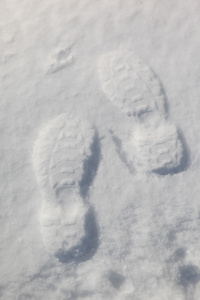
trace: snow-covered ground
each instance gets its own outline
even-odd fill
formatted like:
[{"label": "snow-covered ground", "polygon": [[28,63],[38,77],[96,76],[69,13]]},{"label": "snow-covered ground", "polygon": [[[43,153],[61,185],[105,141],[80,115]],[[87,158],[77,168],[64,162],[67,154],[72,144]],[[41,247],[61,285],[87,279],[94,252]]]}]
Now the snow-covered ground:
[{"label": "snow-covered ground", "polygon": [[200,0],[113,0],[109,1],[81,0],[15,1],[7,0],[0,3],[0,75],[1,79],[0,98],[1,197],[0,206],[0,298],[4,300],[48,299],[71,300],[79,299],[98,300],[108,299],[129,300],[198,300],[200,296],[200,141],[200,40],[199,36],[200,20]]}]

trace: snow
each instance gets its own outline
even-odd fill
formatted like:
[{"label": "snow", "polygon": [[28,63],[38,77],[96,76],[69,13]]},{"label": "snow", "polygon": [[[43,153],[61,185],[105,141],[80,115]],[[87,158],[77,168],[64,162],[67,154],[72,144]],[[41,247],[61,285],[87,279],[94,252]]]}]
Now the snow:
[{"label": "snow", "polygon": [[[198,0],[183,1],[161,0],[123,0],[99,1],[86,0],[12,1],[8,0],[0,2],[0,75],[1,79],[0,100],[1,169],[0,236],[0,299],[6,300],[47,299],[86,299],[189,300],[198,300],[200,296],[200,245],[199,238],[200,152],[199,148],[200,74],[200,43],[198,29],[200,25],[200,4]],[[165,100],[164,112],[154,108],[151,117],[137,120],[138,110],[131,117],[124,105],[115,103],[125,88],[117,83],[118,79],[111,71],[112,63],[99,63],[108,53],[112,59],[117,55],[126,60],[126,51],[137,56],[147,73],[146,77],[160,83],[155,90],[150,82],[150,91]],[[68,148],[70,136],[76,140],[75,154],[79,170],[73,178],[75,183],[72,194],[57,162],[53,173],[51,157],[65,161],[62,167],[67,168],[72,154]],[[114,84],[114,99],[108,94],[98,70],[102,69]],[[46,180],[52,183],[51,188],[41,183],[38,165],[51,170]],[[34,161],[34,150],[38,142],[43,151]],[[138,91],[144,90],[144,72],[140,83],[136,80]],[[58,150],[64,142],[66,151],[55,150],[56,139],[59,135]],[[135,81],[135,60],[131,62],[134,66],[128,77]],[[61,238],[67,233],[71,238],[69,251],[66,241]],[[144,92],[146,99],[151,105],[152,101]],[[79,124],[72,129],[75,118]],[[71,112],[74,116],[70,122],[68,117]],[[64,228],[72,224],[69,231]],[[56,194],[56,186],[61,187]],[[79,146],[77,137],[82,141]]]}]

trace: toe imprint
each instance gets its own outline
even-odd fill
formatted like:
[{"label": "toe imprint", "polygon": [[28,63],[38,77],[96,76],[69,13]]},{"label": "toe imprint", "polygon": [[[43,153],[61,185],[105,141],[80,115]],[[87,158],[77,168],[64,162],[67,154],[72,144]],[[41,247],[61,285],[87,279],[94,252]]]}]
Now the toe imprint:
[{"label": "toe imprint", "polygon": [[166,115],[165,106],[165,99],[158,79],[148,66],[145,65],[136,55],[129,51],[114,51],[104,55],[100,59],[98,65],[99,74],[103,90],[108,97],[128,115],[140,118],[144,113],[149,114],[158,110],[160,114],[164,116]]}]

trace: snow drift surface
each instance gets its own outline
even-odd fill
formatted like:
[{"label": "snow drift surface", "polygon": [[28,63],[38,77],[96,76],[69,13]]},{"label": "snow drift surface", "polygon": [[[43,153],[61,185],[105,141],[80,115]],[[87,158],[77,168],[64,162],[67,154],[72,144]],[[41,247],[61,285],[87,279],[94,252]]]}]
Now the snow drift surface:
[{"label": "snow drift surface", "polygon": [[1,116],[0,121],[1,147],[1,197],[0,298],[9,300],[42,299],[81,299],[196,300],[200,298],[199,185],[200,162],[199,137],[200,88],[199,83],[200,69],[199,56],[200,42],[198,36],[200,13],[200,1],[194,0],[188,2],[167,0],[159,1],[122,0],[112,1],[51,1],[1,2],[0,9]]}]

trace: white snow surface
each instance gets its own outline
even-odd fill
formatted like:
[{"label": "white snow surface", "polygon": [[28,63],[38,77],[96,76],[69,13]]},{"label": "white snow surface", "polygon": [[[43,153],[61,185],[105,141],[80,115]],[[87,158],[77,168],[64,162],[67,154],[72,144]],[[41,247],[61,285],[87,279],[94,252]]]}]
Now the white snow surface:
[{"label": "white snow surface", "polygon": [[[200,19],[200,0],[183,1],[179,0],[96,0],[43,0],[15,1],[7,0],[0,3],[0,137],[1,177],[0,195],[0,300],[34,300],[38,299],[63,300],[112,300],[200,300],[200,133],[200,41],[199,37]],[[102,65],[101,58],[108,54],[115,61],[116,50],[121,60],[126,59],[126,50],[139,57],[148,80],[133,74],[137,69],[134,64],[125,77],[134,81],[138,99],[143,95],[152,103],[145,89],[146,85],[156,98],[164,99],[161,113],[159,105],[150,112],[147,108],[136,110],[131,98],[122,99],[125,87],[131,92],[134,87],[120,85],[120,81],[112,70],[110,63]],[[114,84],[106,95],[105,84],[99,74],[101,67]],[[42,146],[41,155],[35,160],[34,154],[38,140]],[[130,101],[134,108],[131,115],[125,106]],[[63,176],[66,170],[74,176],[72,180]],[[73,224],[69,232],[70,242],[67,238],[69,224]],[[115,103],[116,96],[122,104]],[[123,69],[120,64],[116,72]],[[74,145],[70,138],[77,140]],[[40,176],[47,181],[46,186]]]}]

